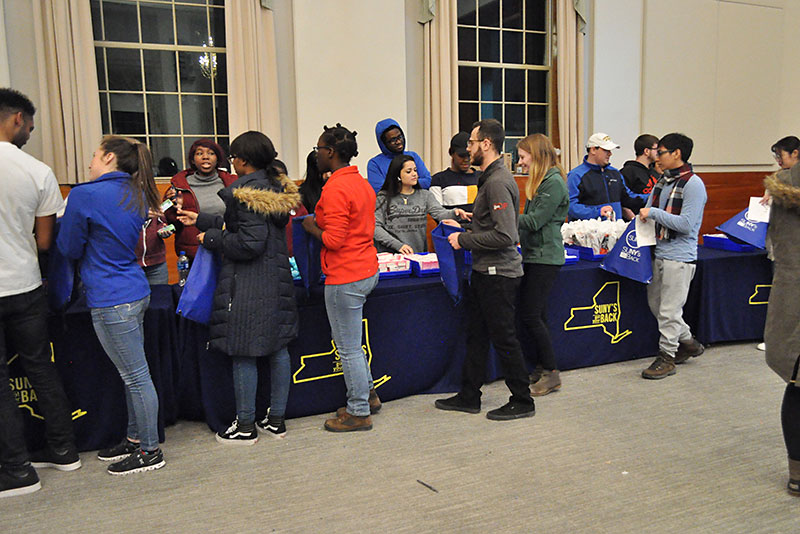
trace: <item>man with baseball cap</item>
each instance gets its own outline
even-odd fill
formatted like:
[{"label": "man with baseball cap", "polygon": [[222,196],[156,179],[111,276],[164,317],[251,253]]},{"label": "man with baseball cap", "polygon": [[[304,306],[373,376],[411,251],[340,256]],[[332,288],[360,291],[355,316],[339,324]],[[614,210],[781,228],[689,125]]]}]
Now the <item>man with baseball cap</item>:
[{"label": "man with baseball cap", "polygon": [[473,170],[470,164],[470,158],[467,148],[469,137],[468,132],[459,132],[451,139],[449,153],[451,157],[451,167],[437,173],[432,177],[430,190],[438,202],[448,209],[460,208],[468,212],[472,212],[472,204],[477,194],[479,178],[482,172]]},{"label": "man with baseball cap", "polygon": [[568,172],[567,184],[570,199],[569,220],[584,219],[591,219],[599,217],[630,220],[639,209],[644,206],[646,195],[635,194],[628,189],[619,171],[609,164],[612,151],[621,148],[606,133],[598,132],[591,136],[586,145],[587,154],[582,164]]}]

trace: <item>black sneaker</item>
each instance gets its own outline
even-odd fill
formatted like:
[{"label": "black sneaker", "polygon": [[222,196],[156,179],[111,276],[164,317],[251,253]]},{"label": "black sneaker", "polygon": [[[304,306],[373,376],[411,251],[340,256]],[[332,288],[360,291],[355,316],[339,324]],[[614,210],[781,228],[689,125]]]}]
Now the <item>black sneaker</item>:
[{"label": "black sneaker", "polygon": [[5,467],[0,467],[0,498],[17,496],[32,493],[41,489],[41,484],[38,476],[35,470],[32,466],[26,466],[23,471],[22,468],[19,473],[13,473]]},{"label": "black sneaker", "polygon": [[45,449],[31,454],[31,463],[34,468],[53,468],[62,471],[73,471],[81,468],[81,461],[75,447],[69,447],[63,450],[56,451],[49,447]]},{"label": "black sneaker", "polygon": [[120,461],[110,465],[107,470],[111,475],[122,476],[134,473],[155,470],[162,468],[166,463],[164,459],[162,451],[159,449],[153,452],[145,452],[138,448],[136,451]]},{"label": "black sneaker", "polygon": [[286,433],[286,427],[284,417],[271,416],[267,414],[264,419],[256,423],[257,428],[262,431],[269,433],[273,437],[277,439],[281,439],[285,437]]},{"label": "black sneaker", "polygon": [[509,402],[501,407],[487,412],[487,419],[494,420],[503,421],[535,416],[535,406]]},{"label": "black sneaker", "polygon": [[222,443],[240,445],[254,445],[258,440],[258,435],[254,424],[251,424],[249,428],[242,425],[236,419],[227,430],[220,432],[215,435],[216,441]]},{"label": "black sneaker", "polygon": [[139,449],[139,444],[130,441],[126,438],[124,439],[118,444],[112,447],[100,450],[97,457],[101,461],[118,461],[127,457]]},{"label": "black sneaker", "polygon": [[480,402],[476,403],[468,403],[457,393],[455,396],[444,399],[439,399],[435,401],[435,407],[442,410],[453,411],[458,411],[472,414],[476,414],[480,412]]}]

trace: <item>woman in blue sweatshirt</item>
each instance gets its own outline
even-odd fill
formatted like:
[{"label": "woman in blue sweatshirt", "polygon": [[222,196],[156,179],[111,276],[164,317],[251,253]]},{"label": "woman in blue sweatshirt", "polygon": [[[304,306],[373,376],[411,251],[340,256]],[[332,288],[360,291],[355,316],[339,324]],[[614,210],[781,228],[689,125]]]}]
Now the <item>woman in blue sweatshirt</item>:
[{"label": "woman in blue sweatshirt", "polygon": [[157,439],[158,400],[145,356],[142,324],[150,297],[150,289],[143,270],[138,266],[134,250],[149,208],[158,210],[159,198],[153,177],[153,161],[147,146],[133,139],[114,136],[105,137],[94,153],[89,169],[90,182],[80,184],[71,190],[56,244],[64,257],[79,261],[79,270],[85,289],[95,331],[101,344],[123,378],[128,414],[127,437],[119,445],[99,451],[98,458],[104,461],[114,461],[107,470],[111,475],[120,475],[157,469],[166,465]]}]

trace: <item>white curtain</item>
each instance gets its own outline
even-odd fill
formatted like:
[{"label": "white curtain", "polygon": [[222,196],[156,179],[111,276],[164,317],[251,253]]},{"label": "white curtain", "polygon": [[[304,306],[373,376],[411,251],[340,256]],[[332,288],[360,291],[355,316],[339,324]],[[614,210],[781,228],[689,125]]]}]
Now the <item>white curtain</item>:
[{"label": "white curtain", "polygon": [[456,23],[457,17],[455,1],[441,1],[436,3],[436,12],[434,17],[423,25],[424,39],[424,93],[423,143],[422,156],[428,168],[435,172],[450,166],[450,157],[448,153],[450,139],[458,132],[458,119],[457,96],[458,85],[457,70],[457,42]]},{"label": "white curtain", "polygon": [[254,130],[260,131],[270,137],[278,151],[280,151],[280,127],[279,98],[277,78],[277,64],[273,12],[263,6],[261,0],[237,0],[225,2],[225,18],[227,61],[229,130],[232,139],[245,131]]},{"label": "white curtain", "polygon": [[576,9],[583,9],[582,0],[556,0],[556,45],[557,67],[558,121],[562,165],[567,169],[573,168],[581,163],[584,152],[585,135],[583,126],[584,120],[584,36],[583,32],[586,23],[582,14]]},{"label": "white curtain", "polygon": [[86,180],[88,167],[94,150],[100,143],[102,132],[90,6],[86,0],[36,0],[33,4],[38,80],[43,100],[37,103],[36,128],[41,132],[44,162],[51,166],[60,183],[78,183]]}]

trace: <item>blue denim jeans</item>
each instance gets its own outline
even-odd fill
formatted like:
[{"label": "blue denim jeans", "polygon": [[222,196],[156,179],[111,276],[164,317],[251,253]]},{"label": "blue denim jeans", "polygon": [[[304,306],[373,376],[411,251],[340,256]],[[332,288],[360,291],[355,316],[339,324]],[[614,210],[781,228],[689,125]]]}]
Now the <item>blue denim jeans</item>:
[{"label": "blue denim jeans", "polygon": [[163,285],[169,283],[169,277],[168,268],[166,262],[164,262],[157,264],[143,267],[149,285]]},{"label": "blue denim jeans", "polygon": [[116,367],[125,385],[125,393],[128,415],[128,424],[127,437],[133,441],[140,441],[142,449],[146,451],[153,451],[159,449],[158,432],[158,398],[153,384],[144,350],[143,319],[151,297],[147,296],[141,300],[103,308],[92,308],[91,313],[94,329],[103,348]]},{"label": "blue denim jeans", "polygon": [[[255,420],[255,407],[258,378],[257,357],[239,356],[233,356],[233,377],[237,417],[238,421],[243,424],[252,424]],[[285,415],[291,379],[290,358],[287,348],[285,347],[268,356],[270,360],[270,384],[271,388],[270,409],[270,415],[281,417]]]},{"label": "blue denim jeans", "polygon": [[365,351],[362,347],[362,329],[363,305],[367,297],[377,285],[379,276],[377,272],[372,276],[356,282],[325,286],[325,303],[332,334],[342,366],[344,378],[347,389],[347,412],[356,416],[368,416],[370,412],[368,401],[369,392],[373,385],[373,380]]}]

